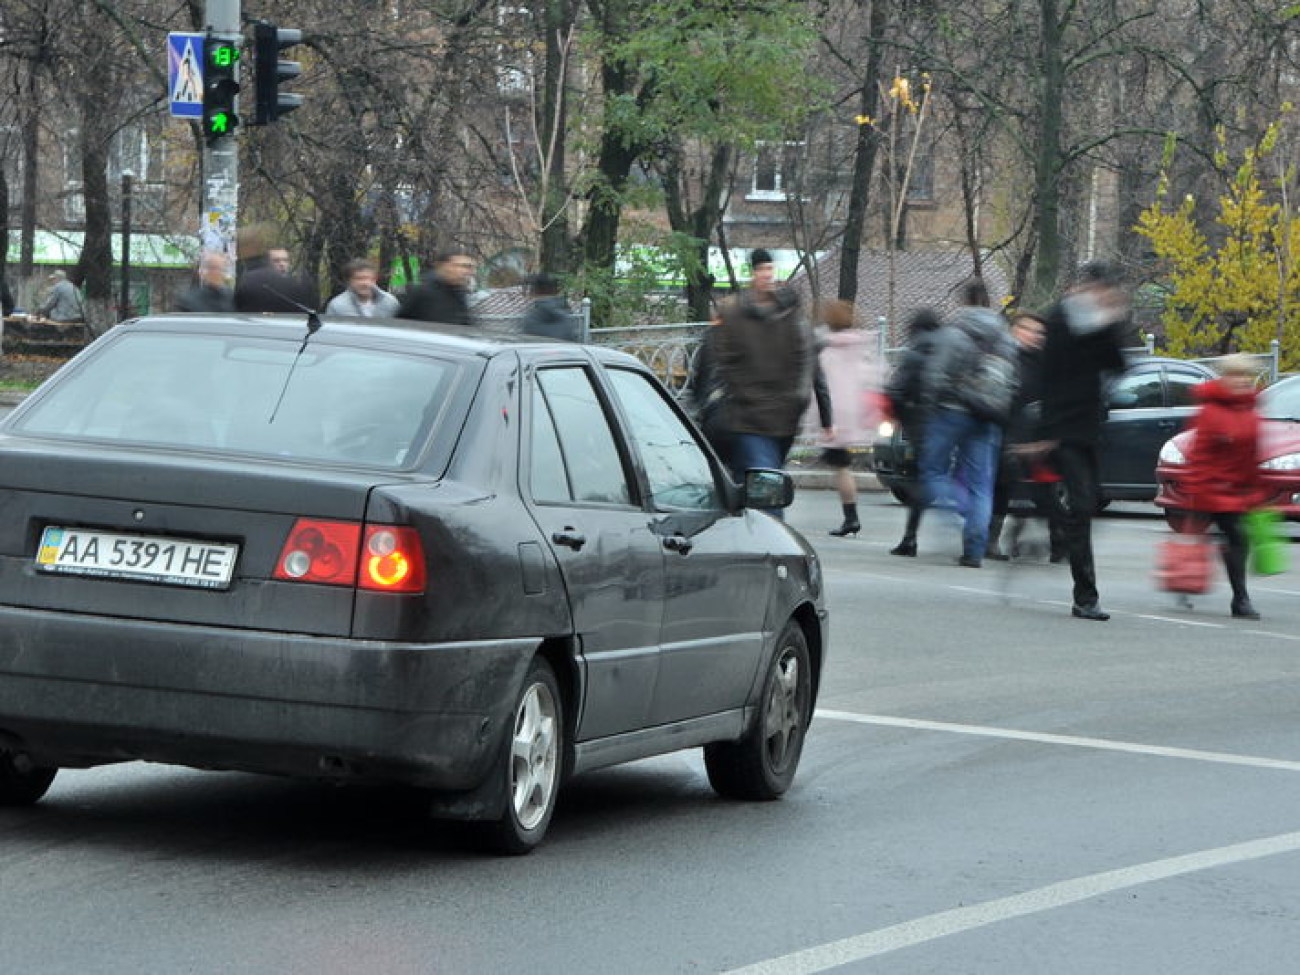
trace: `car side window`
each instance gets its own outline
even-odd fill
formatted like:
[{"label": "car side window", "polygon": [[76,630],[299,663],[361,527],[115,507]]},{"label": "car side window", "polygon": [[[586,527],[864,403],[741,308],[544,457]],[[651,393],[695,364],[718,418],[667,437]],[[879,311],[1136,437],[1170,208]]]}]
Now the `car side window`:
[{"label": "car side window", "polygon": [[652,501],[656,508],[706,510],[722,507],[712,466],[694,436],[649,377],[639,373],[621,369],[610,369],[608,373],[625,413],[630,429],[630,436],[636,445],[645,469]]},{"label": "car side window", "polygon": [[1199,384],[1206,381],[1206,377],[1200,374],[1178,370],[1166,370],[1166,391],[1168,398],[1168,406],[1175,407],[1196,406],[1197,402],[1192,391]]},{"label": "car side window", "polygon": [[532,394],[531,413],[531,447],[529,479],[531,497],[537,502],[566,503],[573,499],[572,491],[551,412],[539,387],[534,386]]},{"label": "car side window", "polygon": [[[623,504],[630,504],[632,496],[623,462],[608,419],[587,371],[581,367],[556,367],[537,370],[536,382],[551,419],[567,481],[566,486],[567,498],[553,500]],[[538,463],[547,463],[545,456],[548,446],[543,444],[541,457],[537,452],[538,444],[535,437],[533,447],[533,470],[530,477],[546,485],[549,492],[558,492],[558,480],[555,475],[545,475],[535,470]],[[539,411],[534,409],[534,430]],[[549,463],[557,463],[553,454]]]},{"label": "car side window", "polygon": [[1116,380],[1109,390],[1108,405],[1111,409],[1156,408],[1163,406],[1163,398],[1160,371],[1130,372]]}]

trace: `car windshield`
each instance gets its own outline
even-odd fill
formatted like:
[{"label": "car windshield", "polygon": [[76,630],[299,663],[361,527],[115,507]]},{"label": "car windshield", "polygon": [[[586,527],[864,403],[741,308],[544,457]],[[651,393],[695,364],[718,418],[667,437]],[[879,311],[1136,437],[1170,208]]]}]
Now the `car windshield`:
[{"label": "car windshield", "polygon": [[1300,422],[1300,376],[1279,382],[1260,393],[1258,408],[1260,415],[1268,419],[1287,420]]},{"label": "car windshield", "polygon": [[12,421],[9,432],[100,442],[124,442],[391,468],[410,466],[430,437],[460,367],[453,361],[412,354],[310,342],[299,356],[300,343],[249,336],[136,331],[97,347],[86,359],[61,375]]}]

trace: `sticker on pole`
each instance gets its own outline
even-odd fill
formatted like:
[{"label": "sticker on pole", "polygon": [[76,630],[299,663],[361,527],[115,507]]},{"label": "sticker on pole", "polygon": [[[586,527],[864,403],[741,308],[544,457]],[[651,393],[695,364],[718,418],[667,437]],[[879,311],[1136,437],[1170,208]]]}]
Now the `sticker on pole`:
[{"label": "sticker on pole", "polygon": [[173,117],[199,119],[203,118],[203,55],[206,34],[201,33],[173,32],[168,34],[168,84],[170,113]]}]

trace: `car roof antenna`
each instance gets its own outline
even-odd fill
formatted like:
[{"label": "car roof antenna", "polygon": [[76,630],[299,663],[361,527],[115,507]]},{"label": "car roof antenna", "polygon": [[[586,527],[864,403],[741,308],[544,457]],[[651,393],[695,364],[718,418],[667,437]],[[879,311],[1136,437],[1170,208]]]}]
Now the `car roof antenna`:
[{"label": "car roof antenna", "polygon": [[307,331],[285,377],[274,407],[268,418],[268,425],[273,424],[276,418],[299,360],[306,348],[310,339],[321,327],[322,323],[318,314],[315,310],[302,305],[267,285],[267,290],[271,291],[298,307],[307,314]]}]

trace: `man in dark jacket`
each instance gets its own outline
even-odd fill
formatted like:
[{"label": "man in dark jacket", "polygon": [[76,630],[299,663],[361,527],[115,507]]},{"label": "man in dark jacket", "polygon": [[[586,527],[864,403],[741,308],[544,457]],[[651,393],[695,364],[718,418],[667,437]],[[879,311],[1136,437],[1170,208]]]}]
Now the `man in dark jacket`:
[{"label": "man in dark jacket", "polygon": [[227,285],[228,263],[225,254],[217,251],[208,251],[201,256],[198,271],[198,281],[181,295],[177,302],[177,310],[184,312],[204,312],[213,313],[232,312],[234,308],[233,290]]},{"label": "man in dark jacket", "polygon": [[936,348],[936,335],[942,324],[938,314],[931,308],[920,308],[910,320],[908,345],[888,381],[885,390],[896,421],[900,424],[913,458],[913,479],[908,499],[908,514],[903,538],[889,553],[898,556],[915,557],[917,553],[917,536],[924,506],[916,462],[922,450],[925,423],[933,407],[927,377],[932,370],[930,359]]},{"label": "man in dark jacket", "polygon": [[15,302],[6,280],[0,274],[0,312],[7,317],[12,313],[15,306]]},{"label": "man in dark jacket", "polygon": [[433,272],[418,285],[407,290],[395,317],[465,326],[474,325],[468,303],[469,289],[474,277],[475,263],[471,256],[460,251],[450,250],[436,254]]},{"label": "man in dark jacket", "polygon": [[746,470],[754,468],[780,469],[784,464],[811,396],[815,361],[812,336],[800,313],[798,296],[791,288],[776,285],[774,261],[768,251],[758,248],[751,254],[752,285],[722,305],[719,323],[710,337],[714,368],[725,393],[722,424],[729,434],[729,465],[736,479],[742,481]]},{"label": "man in dark jacket", "polygon": [[234,294],[235,309],[242,312],[275,313],[289,313],[318,310],[320,306],[319,289],[308,280],[288,272],[288,251],[279,247],[271,247],[245,258],[243,272],[239,275]]},{"label": "man in dark jacket", "polygon": [[1073,578],[1073,617],[1102,622],[1110,618],[1099,606],[1091,541],[1091,521],[1099,501],[1098,445],[1105,416],[1103,378],[1125,369],[1121,340],[1129,318],[1129,306],[1117,268],[1097,261],[1083,266],[1072,289],[1048,312],[1043,364],[1042,435],[1045,443],[1054,446],[1051,459],[1061,477],[1065,501],[1060,524]]},{"label": "man in dark jacket", "polygon": [[530,278],[528,288],[533,300],[521,324],[521,331],[527,334],[573,342],[580,340],[578,327],[573,315],[564,299],[560,294],[559,282],[550,274],[540,273]]}]

